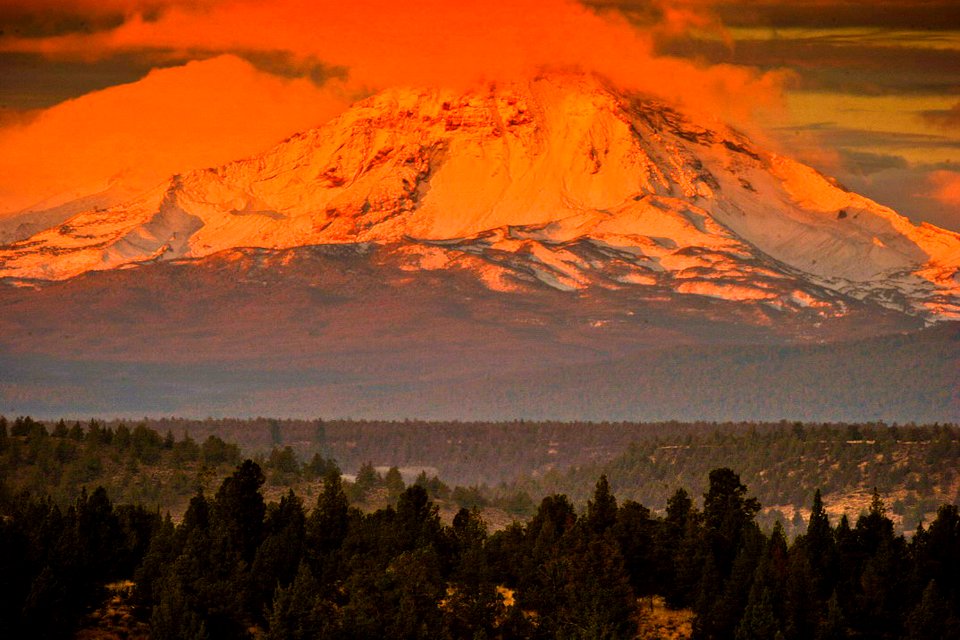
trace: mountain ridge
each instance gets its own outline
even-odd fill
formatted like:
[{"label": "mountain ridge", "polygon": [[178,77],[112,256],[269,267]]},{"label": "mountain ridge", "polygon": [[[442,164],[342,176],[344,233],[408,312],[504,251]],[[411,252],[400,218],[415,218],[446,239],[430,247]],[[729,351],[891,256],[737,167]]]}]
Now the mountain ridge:
[{"label": "mountain ridge", "polygon": [[35,283],[35,288],[0,288],[0,407],[7,415],[284,415],[369,418],[511,419],[515,418],[666,419],[670,418],[960,421],[956,374],[960,361],[959,323],[944,322],[922,331],[923,320],[846,297],[846,314],[826,318],[810,307],[785,312],[769,305],[676,293],[671,288],[633,287],[617,290],[593,287],[569,292],[532,282],[523,291],[491,291],[470,272],[404,270],[403,257],[389,247],[340,244],[279,250],[247,249],[84,274],[65,281]]}]

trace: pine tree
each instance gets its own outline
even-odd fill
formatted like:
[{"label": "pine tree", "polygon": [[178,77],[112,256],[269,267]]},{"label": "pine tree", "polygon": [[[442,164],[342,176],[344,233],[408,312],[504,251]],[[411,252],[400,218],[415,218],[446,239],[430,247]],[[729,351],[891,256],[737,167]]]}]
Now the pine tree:
[{"label": "pine tree", "polygon": [[341,622],[333,605],[320,597],[320,589],[311,572],[307,563],[301,563],[295,578],[289,586],[278,588],[274,595],[273,602],[268,618],[268,627],[267,640],[322,640],[343,637],[338,635]]},{"label": "pine tree", "polygon": [[817,630],[816,640],[846,640],[850,635],[847,622],[842,610],[837,593],[835,591],[828,600],[826,616],[823,622]]},{"label": "pine tree", "polygon": [[395,465],[388,470],[384,477],[384,485],[387,491],[388,499],[392,500],[396,500],[405,489],[405,485],[399,470]]},{"label": "pine tree", "polygon": [[805,551],[795,544],[788,553],[788,570],[783,607],[784,636],[789,640],[803,640],[814,637],[821,618],[826,612],[826,599],[821,600],[818,595],[816,578]]},{"label": "pine tree", "polygon": [[588,531],[595,535],[601,535],[615,525],[617,517],[617,502],[610,490],[606,475],[601,475],[596,485],[593,499],[588,501],[585,522]]},{"label": "pine tree", "polygon": [[782,637],[782,632],[774,613],[774,599],[769,588],[765,586],[755,592],[759,595],[752,595],[739,624],[735,636],[736,640],[772,640],[778,636]]},{"label": "pine tree", "polygon": [[166,569],[180,553],[177,545],[175,528],[169,514],[167,514],[155,531],[150,541],[150,546],[140,565],[136,570],[134,576],[135,589],[134,594],[135,600],[142,605],[150,606],[157,600],[154,591],[156,585],[163,575]]},{"label": "pine tree", "polygon": [[703,562],[707,555],[702,535],[700,514],[693,508],[693,503],[686,491],[680,487],[668,501],[666,508],[666,515],[656,537],[656,556],[658,560],[658,575],[662,577],[664,594],[668,605],[674,608],[684,608],[694,604],[698,596],[698,583],[704,569]]},{"label": "pine tree", "polygon": [[836,583],[837,559],[837,551],[834,533],[822,501],[821,492],[817,488],[814,498],[806,534],[797,541],[814,573],[817,593],[822,602],[826,602]]},{"label": "pine tree", "polygon": [[756,498],[746,498],[747,487],[741,483],[739,475],[728,468],[720,468],[709,472],[709,490],[704,496],[704,506],[703,515],[710,548],[721,576],[728,576],[741,543],[741,539],[748,527],[755,527],[753,519],[760,507]]},{"label": "pine tree", "polygon": [[399,550],[408,550],[431,546],[436,550],[442,552],[447,546],[439,516],[439,507],[431,501],[425,488],[419,485],[411,485],[398,498],[396,508],[396,531]]},{"label": "pine tree", "polygon": [[238,552],[247,563],[252,563],[257,547],[261,544],[264,517],[266,508],[260,489],[266,480],[259,465],[250,460],[246,460],[228,477],[222,483],[214,500],[212,512],[212,523],[220,536],[225,540],[229,550]]},{"label": "pine tree", "polygon": [[960,639],[960,617],[955,610],[951,610],[948,602],[942,595],[935,580],[931,580],[924,590],[921,600],[911,612],[906,621],[906,640],[924,640],[935,638],[942,640],[955,640]]},{"label": "pine tree", "polygon": [[616,523],[611,531],[619,546],[634,591],[637,596],[648,596],[658,593],[664,593],[666,573],[659,571],[663,563],[658,562],[656,537],[659,523],[652,518],[649,509],[633,501],[627,500],[618,510]]},{"label": "pine tree", "polygon": [[[354,485],[357,500],[364,500],[372,490],[382,483],[382,479],[371,463],[367,462],[361,466],[357,473]],[[426,474],[422,473],[425,485],[426,479]]]},{"label": "pine tree", "polygon": [[750,640],[762,638],[771,638],[783,633],[785,616],[784,607],[787,597],[786,591],[788,575],[787,545],[782,525],[779,521],[775,524],[773,531],[755,571],[745,610],[737,629],[736,636],[738,640]]},{"label": "pine tree", "polygon": [[943,505],[938,509],[937,516],[926,533],[923,551],[917,560],[925,582],[934,579],[940,592],[948,595],[956,606],[960,605],[960,509],[955,505]]},{"label": "pine tree", "polygon": [[747,603],[755,575],[764,551],[765,539],[757,527],[754,525],[744,530],[738,551],[729,574],[726,578],[710,577],[716,586],[711,586],[705,582],[700,585],[701,591],[695,610],[697,617],[694,627],[698,638],[729,638],[734,635]]},{"label": "pine tree", "polygon": [[902,536],[894,536],[892,521],[887,517],[883,503],[875,489],[870,509],[867,514],[859,518],[853,533],[857,544],[856,550],[860,559],[859,579],[855,589],[857,605],[848,616],[853,628],[863,633],[883,635],[897,632],[902,626],[907,613],[905,606],[907,591],[908,567],[906,563],[906,545]]},{"label": "pine tree", "polygon": [[497,590],[489,563],[486,546],[487,536],[485,524],[476,513],[461,509],[454,518],[451,531],[455,549],[455,562],[450,577],[450,584],[444,608],[446,624],[454,638],[494,637],[496,625],[505,612],[502,597]]},{"label": "pine tree", "polygon": [[263,542],[258,549],[251,569],[253,588],[250,610],[256,613],[263,610],[273,597],[273,591],[277,586],[284,587],[290,584],[296,576],[302,558],[305,535],[305,515],[301,500],[290,490],[281,500],[279,504],[271,504],[268,509],[265,525],[266,535]]},{"label": "pine tree", "polygon": [[315,578],[322,584],[331,584],[337,569],[336,554],[347,535],[350,519],[350,509],[339,471],[335,468],[331,468],[324,479],[322,492],[318,497],[316,505],[307,519],[305,533],[305,557],[310,564],[310,568]]}]

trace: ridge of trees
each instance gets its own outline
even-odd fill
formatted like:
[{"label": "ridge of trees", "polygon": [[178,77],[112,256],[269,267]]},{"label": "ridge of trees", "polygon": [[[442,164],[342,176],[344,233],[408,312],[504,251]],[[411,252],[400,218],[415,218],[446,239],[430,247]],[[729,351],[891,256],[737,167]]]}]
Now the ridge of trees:
[{"label": "ridge of trees", "polygon": [[918,522],[933,518],[939,504],[960,501],[960,428],[951,425],[819,424],[787,423],[584,423],[542,422],[465,423],[290,420],[147,420],[130,425],[121,421],[43,422],[28,418],[0,419],[0,467],[10,488],[52,496],[62,507],[78,497],[80,485],[104,484],[111,499],[182,513],[198,485],[211,492],[245,453],[257,461],[267,476],[266,491],[275,498],[288,486],[310,498],[329,467],[336,465],[360,478],[359,484],[347,483],[348,496],[373,508],[397,499],[396,476],[386,479],[391,467],[409,483],[420,473],[433,499],[461,507],[495,507],[512,516],[529,516],[541,496],[564,492],[578,505],[587,500],[592,479],[605,474],[619,495],[644,504],[664,504],[675,486],[693,486],[713,468],[735,466],[765,506],[757,518],[767,530],[780,520],[789,539],[802,532],[812,491],[820,489],[832,509],[855,515],[868,504],[873,487],[885,497],[897,529],[912,530]]}]

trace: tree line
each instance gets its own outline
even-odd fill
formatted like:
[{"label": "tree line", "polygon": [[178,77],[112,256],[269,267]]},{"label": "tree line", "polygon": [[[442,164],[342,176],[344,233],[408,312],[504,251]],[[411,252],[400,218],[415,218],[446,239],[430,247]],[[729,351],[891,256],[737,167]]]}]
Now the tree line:
[{"label": "tree line", "polygon": [[210,492],[241,459],[241,451],[261,464],[270,487],[288,486],[308,495],[330,464],[370,481],[347,494],[358,500],[383,483],[359,472],[366,468],[431,469],[432,497],[466,506],[498,506],[514,516],[530,516],[540,496],[563,492],[580,505],[588,498],[593,479],[605,474],[620,495],[645,504],[663,505],[676,486],[695,486],[713,468],[734,466],[764,505],[776,505],[780,512],[768,507],[758,516],[765,525],[781,519],[791,538],[804,528],[797,511],[806,515],[810,497],[818,487],[832,505],[856,493],[866,498],[874,487],[885,497],[898,528],[912,530],[916,523],[934,517],[939,504],[960,502],[960,428],[954,425],[930,425],[666,422],[661,423],[501,422],[352,421],[348,420],[146,420],[132,424],[91,420],[88,424],[36,421],[22,417],[8,422],[0,416],[0,469],[11,487],[50,495],[65,505],[76,498],[80,485],[104,484],[112,499],[182,512],[199,481]]}]

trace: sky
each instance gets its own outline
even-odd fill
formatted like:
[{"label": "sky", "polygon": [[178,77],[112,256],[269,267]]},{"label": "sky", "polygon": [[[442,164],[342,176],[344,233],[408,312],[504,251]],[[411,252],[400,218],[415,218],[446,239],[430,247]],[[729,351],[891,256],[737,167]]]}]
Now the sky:
[{"label": "sky", "polygon": [[913,219],[960,231],[960,4],[954,0],[671,0],[352,0],[0,0],[0,214],[42,208],[119,184],[132,190],[151,187],[173,173],[222,163],[262,151],[295,132],[322,124],[354,101],[391,85],[439,85],[461,87],[520,78],[542,68],[575,69],[599,73],[626,89],[649,93],[728,121],[777,150],[811,164],[845,184]]}]

